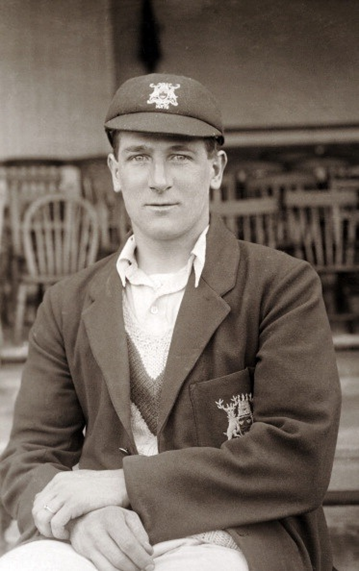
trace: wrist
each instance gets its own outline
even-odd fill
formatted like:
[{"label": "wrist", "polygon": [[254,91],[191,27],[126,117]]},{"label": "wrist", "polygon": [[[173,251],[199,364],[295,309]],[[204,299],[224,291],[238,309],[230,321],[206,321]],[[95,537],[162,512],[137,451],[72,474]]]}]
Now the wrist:
[{"label": "wrist", "polygon": [[116,469],[112,470],[105,470],[96,473],[101,476],[101,492],[99,488],[98,497],[102,497],[102,504],[97,505],[96,509],[106,506],[128,507],[129,503],[123,470],[121,469]]}]

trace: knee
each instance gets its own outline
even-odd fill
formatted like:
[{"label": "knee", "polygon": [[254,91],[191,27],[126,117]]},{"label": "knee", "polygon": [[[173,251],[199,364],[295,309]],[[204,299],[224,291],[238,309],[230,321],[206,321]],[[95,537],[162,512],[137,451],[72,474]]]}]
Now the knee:
[{"label": "knee", "polygon": [[61,571],[65,569],[68,571],[96,571],[92,563],[75,552],[73,548],[68,544],[53,540],[39,540],[19,546],[13,549],[0,558],[0,571],[32,571]]}]

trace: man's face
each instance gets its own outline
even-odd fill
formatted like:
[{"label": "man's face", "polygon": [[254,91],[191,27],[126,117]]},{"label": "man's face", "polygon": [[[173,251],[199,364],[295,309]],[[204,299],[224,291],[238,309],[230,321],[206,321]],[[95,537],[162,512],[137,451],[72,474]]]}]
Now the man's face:
[{"label": "man's face", "polygon": [[225,153],[220,151],[210,158],[203,140],[171,136],[129,132],[121,132],[120,137],[117,161],[112,153],[109,157],[109,165],[112,175],[115,190],[121,190],[127,211],[135,233],[140,233],[145,237],[160,241],[181,239],[185,237],[196,239],[209,222],[209,188],[216,189],[220,187],[226,159]]}]

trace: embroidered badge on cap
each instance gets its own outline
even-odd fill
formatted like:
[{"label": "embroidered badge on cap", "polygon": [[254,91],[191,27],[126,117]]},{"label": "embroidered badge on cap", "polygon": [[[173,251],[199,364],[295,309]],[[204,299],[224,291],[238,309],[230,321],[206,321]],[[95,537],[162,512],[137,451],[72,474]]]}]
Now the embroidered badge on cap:
[{"label": "embroidered badge on cap", "polygon": [[153,91],[150,95],[147,101],[148,104],[155,104],[157,109],[169,109],[169,105],[178,106],[177,99],[178,96],[173,92],[180,87],[180,84],[175,84],[162,82],[154,85],[152,82],[149,86],[153,88]]},{"label": "embroidered badge on cap", "polygon": [[227,413],[228,427],[225,434],[229,440],[233,438],[237,438],[243,436],[249,429],[253,422],[253,416],[251,406],[252,398],[252,394],[240,394],[242,395],[232,396],[230,404],[226,405],[223,404],[223,398],[216,402],[216,404],[219,409],[223,410]]}]

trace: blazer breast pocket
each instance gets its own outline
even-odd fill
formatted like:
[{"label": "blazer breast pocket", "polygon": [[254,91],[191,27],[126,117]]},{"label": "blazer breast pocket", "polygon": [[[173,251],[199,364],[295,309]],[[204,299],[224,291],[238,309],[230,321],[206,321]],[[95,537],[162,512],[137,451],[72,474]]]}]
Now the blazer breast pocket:
[{"label": "blazer breast pocket", "polygon": [[252,409],[253,381],[254,368],[249,368],[218,378],[204,381],[193,384],[190,388],[190,394],[196,426],[198,446],[206,446],[219,447],[227,440],[243,436],[248,432],[253,421]]}]

